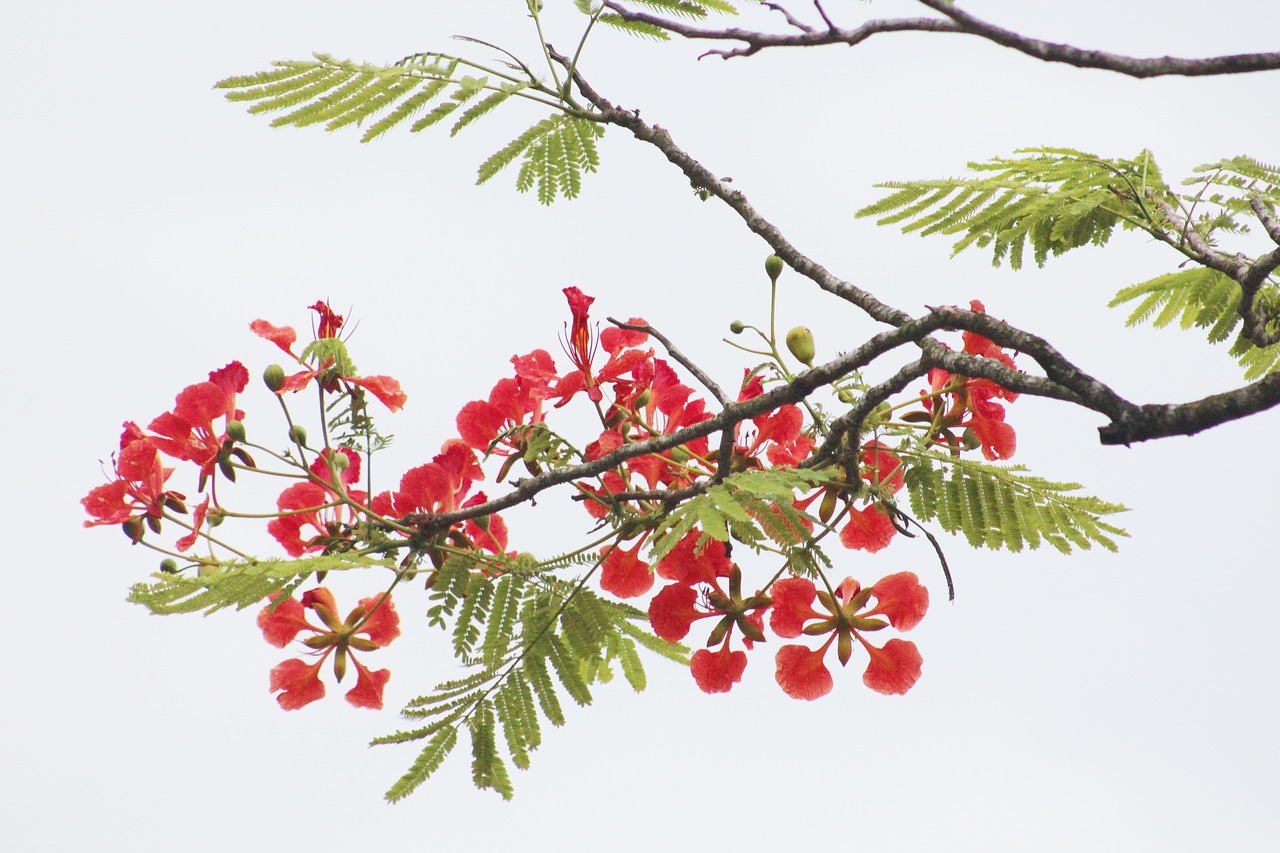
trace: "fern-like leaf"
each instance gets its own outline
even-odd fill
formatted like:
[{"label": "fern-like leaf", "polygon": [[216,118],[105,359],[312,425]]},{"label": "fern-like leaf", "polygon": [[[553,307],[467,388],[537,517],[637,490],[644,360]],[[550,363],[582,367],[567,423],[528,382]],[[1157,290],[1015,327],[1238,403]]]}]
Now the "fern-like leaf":
[{"label": "fern-like leaf", "polygon": [[[1124,288],[1108,303],[1113,307],[1137,301],[1125,324],[1131,326],[1148,323],[1160,329],[1176,323],[1181,329],[1204,328],[1209,343],[1218,343],[1230,338],[1242,322],[1239,312],[1241,289],[1238,283],[1225,274],[1198,265]],[[1244,379],[1251,381],[1272,372],[1280,360],[1280,344],[1259,348],[1238,334],[1229,352],[1244,370]],[[1280,292],[1273,284],[1265,284],[1257,297],[1262,302],[1280,302]]]},{"label": "fern-like leaf", "polygon": [[905,233],[961,235],[952,250],[957,253],[972,245],[992,248],[994,265],[1007,260],[1015,270],[1022,265],[1025,248],[1030,245],[1036,265],[1043,265],[1048,258],[1085,245],[1105,245],[1115,228],[1156,228],[1160,225],[1148,199],[1152,195],[1169,201],[1174,198],[1147,151],[1132,159],[1103,160],[1091,154],[1070,149],[1038,148],[1017,151],[1022,156],[968,164],[979,178],[894,182],[877,185],[894,192],[856,212],[858,217],[875,216],[878,224],[901,224]]},{"label": "fern-like leaf", "polygon": [[1125,511],[1125,507],[1085,495],[1073,494],[1081,488],[1079,484],[1053,482],[1028,473],[1023,466],[1003,466],[924,453],[904,455],[906,483],[914,515],[922,521],[935,519],[946,532],[961,533],[972,546],[1019,551],[1025,546],[1036,550],[1044,540],[1068,554],[1072,545],[1087,550],[1096,544],[1114,552],[1117,546],[1113,537],[1128,535],[1121,529],[1103,520],[1106,516]]},{"label": "fern-like leaf", "polygon": [[606,24],[629,34],[661,41],[669,40],[670,36],[662,27],[646,22],[627,20],[614,13],[599,14],[598,19],[600,23]]},{"label": "fern-like leaf", "polygon": [[149,584],[141,583],[132,587],[128,597],[129,602],[143,605],[155,615],[201,612],[208,614],[233,605],[238,611],[257,604],[280,590],[290,595],[311,573],[377,566],[395,568],[394,561],[344,557],[340,555],[322,555],[291,560],[271,560],[258,562],[225,564],[205,575],[156,574],[157,581]]}]

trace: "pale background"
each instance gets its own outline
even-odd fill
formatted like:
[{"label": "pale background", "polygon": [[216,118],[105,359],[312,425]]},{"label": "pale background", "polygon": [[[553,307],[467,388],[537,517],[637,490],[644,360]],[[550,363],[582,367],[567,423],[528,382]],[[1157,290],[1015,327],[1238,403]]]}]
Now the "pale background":
[{"label": "pale background", "polygon": [[[546,739],[510,804],[471,788],[465,744],[436,779],[393,808],[380,795],[417,754],[414,746],[366,749],[368,739],[397,728],[396,707],[454,673],[441,636],[416,619],[423,599],[404,595],[405,636],[375,661],[394,669],[383,714],[354,710],[338,697],[285,714],[267,692],[267,671],[285,655],[263,643],[250,613],[156,619],[122,599],[155,563],[112,530],[82,531],[78,500],[97,483],[124,419],[150,420],[186,385],[236,357],[257,374],[275,351],[246,331],[254,317],[307,327],[305,306],[324,296],[362,321],[352,346],[363,369],[398,375],[411,396],[404,414],[384,422],[400,439],[383,472],[425,462],[451,433],[454,413],[507,371],[511,354],[553,345],[566,313],[559,289],[572,283],[597,297],[600,316],[642,314],[729,384],[741,365],[719,340],[730,319],[765,319],[764,245],[716,202],[701,203],[663,157],[611,129],[582,199],[545,209],[512,189],[513,173],[473,189],[475,166],[540,115],[513,105],[451,141],[443,128],[359,146],[356,132],[274,130],[209,89],[213,81],[317,50],[380,63],[420,50],[471,50],[447,36],[470,33],[535,58],[523,0],[457,2],[9,3],[0,28],[3,187],[0,263],[7,318],[5,668],[0,715],[0,847],[12,851],[365,849],[750,850],[853,848],[882,851],[1274,850],[1280,789],[1274,504],[1276,415],[1131,449],[1099,447],[1096,416],[1025,398],[1011,408],[1022,463],[1133,507],[1121,553],[993,555],[947,540],[960,595],[950,606],[926,544],[904,542],[875,557],[845,552],[841,570],[865,578],[912,568],[930,583],[936,605],[914,636],[925,656],[924,678],[906,698],[868,692],[851,666],[825,701],[798,704],[777,690],[766,650],[730,696],[703,696],[685,672],[653,662],[646,694],[616,683]],[[1112,157],[1151,147],[1171,179],[1198,163],[1243,152],[1275,162],[1280,76],[1142,81],[1039,63],[972,37],[882,35],[861,46],[694,62],[696,45],[655,45],[600,32],[582,66],[602,94],[667,127],[694,156],[741,188],[804,252],[904,309],[982,297],[993,314],[1035,331],[1137,401],[1185,400],[1232,385],[1233,363],[1192,334],[1123,330],[1123,314],[1103,307],[1117,288],[1170,270],[1172,255],[1132,235],[1019,274],[995,269],[978,253],[948,262],[949,248],[852,219],[878,180],[957,175],[966,163],[1029,145],[1074,146]],[[1141,55],[1194,55],[1276,49],[1280,23],[1266,0],[1025,2],[973,0],[969,10],[1027,34]],[[813,326],[822,355],[857,344],[869,326],[791,275],[781,322]],[[584,530],[584,514],[549,496],[538,515],[511,514],[515,546],[546,553]],[[579,21],[568,0],[550,0],[549,34],[563,51]],[[848,25],[870,12],[918,14],[907,3],[827,4]],[[256,389],[248,398],[255,438],[279,429]]]}]

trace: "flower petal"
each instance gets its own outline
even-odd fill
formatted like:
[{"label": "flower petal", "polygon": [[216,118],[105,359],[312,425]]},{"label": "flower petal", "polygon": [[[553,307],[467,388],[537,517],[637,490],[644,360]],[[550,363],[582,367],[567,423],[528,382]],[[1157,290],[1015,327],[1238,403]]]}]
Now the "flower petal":
[{"label": "flower petal", "polygon": [[[281,649],[294,639],[299,632],[304,630],[317,631],[306,618],[303,605],[294,598],[290,597],[273,609],[269,606],[264,608],[257,617],[258,627],[263,631],[264,637],[270,644]],[[272,594],[273,601],[280,593]]]},{"label": "flower petal", "polygon": [[886,616],[894,628],[903,631],[909,630],[917,625],[926,613],[929,602],[928,590],[920,583],[917,575],[911,572],[901,572],[883,578],[872,587],[872,592],[876,598],[876,606],[864,615],[869,616],[879,614]]},{"label": "flower petal", "polygon": [[602,589],[620,598],[630,598],[644,594],[653,586],[654,576],[648,564],[637,556],[642,545],[638,544],[628,551],[616,546],[611,549],[606,548],[602,553],[608,552],[601,567],[600,585]]},{"label": "flower petal", "polygon": [[744,651],[730,650],[727,639],[720,650],[715,652],[705,648],[697,650],[691,658],[690,669],[694,679],[700,689],[707,693],[718,693],[727,692],[741,680],[747,661],[747,655]]},{"label": "flower petal", "polygon": [[841,544],[850,549],[864,550],[873,553],[887,547],[896,532],[891,520],[878,504],[872,504],[860,510],[850,510],[848,521],[840,534]]},{"label": "flower petal", "polygon": [[791,644],[781,647],[776,655],[776,680],[783,691],[793,698],[811,701],[826,695],[833,689],[833,679],[824,662],[825,652],[830,642],[818,650],[812,650],[804,646]]},{"label": "flower petal", "polygon": [[357,671],[357,683],[355,687],[346,693],[346,699],[352,706],[377,710],[383,709],[383,690],[391,675],[390,671],[386,669],[375,671],[370,671],[362,665],[352,656],[351,660]]},{"label": "flower petal", "polygon": [[894,638],[888,641],[882,649],[876,648],[859,635],[860,640],[872,658],[863,676],[864,684],[877,692],[888,695],[904,695],[918,680],[921,674],[922,658],[914,642]]},{"label": "flower petal", "polygon": [[399,618],[389,593],[382,594],[362,599],[358,602],[366,611],[372,613],[357,633],[364,634],[379,647],[386,646],[400,635]]},{"label": "flower petal", "polygon": [[271,670],[270,679],[270,692],[282,691],[276,700],[284,710],[296,710],[325,696],[325,688],[319,677],[319,670],[325,659],[318,660],[314,665],[307,665],[303,660],[291,659],[283,662]]}]

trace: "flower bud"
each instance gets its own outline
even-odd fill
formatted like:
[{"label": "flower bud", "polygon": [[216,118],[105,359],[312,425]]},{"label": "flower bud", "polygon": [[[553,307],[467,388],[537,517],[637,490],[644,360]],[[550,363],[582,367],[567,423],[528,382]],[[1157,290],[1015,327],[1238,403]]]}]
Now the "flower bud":
[{"label": "flower bud", "polygon": [[637,396],[634,402],[634,408],[638,410],[648,405],[652,398],[652,394],[650,389],[647,388]]},{"label": "flower bud", "polygon": [[164,573],[173,574],[177,572],[178,568],[178,562],[173,558],[169,557],[161,561],[160,566],[160,571]]},{"label": "flower bud", "polygon": [[784,263],[782,259],[775,254],[771,254],[766,258],[765,265],[765,270],[771,281],[776,283],[784,267]]},{"label": "flower bud", "polygon": [[332,472],[339,473],[343,472],[349,467],[350,461],[346,454],[338,450],[333,450],[328,453],[326,461],[329,467]]},{"label": "flower bud", "polygon": [[122,523],[122,529],[127,537],[135,544],[142,539],[145,532],[142,520],[136,517],[128,519]]},{"label": "flower bud", "polygon": [[278,364],[271,364],[264,370],[263,377],[263,381],[271,392],[279,392],[283,386],[286,378],[284,368]]},{"label": "flower bud", "polygon": [[838,636],[837,643],[837,656],[842,666],[846,665],[851,657],[853,649],[852,644],[852,635],[847,631],[841,631]]},{"label": "flower bud", "polygon": [[864,422],[864,429],[868,429],[888,422],[892,416],[892,405],[887,401],[882,401],[873,409]]},{"label": "flower bud", "polygon": [[239,420],[230,420],[227,424],[226,431],[229,438],[236,442],[246,442],[246,431],[243,422]]},{"label": "flower bud", "polygon": [[307,436],[305,428],[300,425],[293,425],[289,431],[289,439],[297,444],[302,445],[306,445]]},{"label": "flower bud", "polygon": [[828,486],[825,490],[819,507],[818,516],[821,522],[825,524],[830,521],[836,507],[838,498],[838,493],[836,489]]},{"label": "flower bud", "polygon": [[691,458],[692,454],[688,450],[681,446],[678,446],[670,449],[670,457],[674,462],[681,463],[687,462]]},{"label": "flower bud", "polygon": [[208,511],[206,518],[207,525],[211,528],[215,528],[222,524],[226,517],[224,511],[219,507],[214,507]]},{"label": "flower bud", "polygon": [[813,334],[807,327],[797,326],[789,331],[786,336],[786,345],[793,356],[807,366],[812,367],[814,357],[816,352]]},{"label": "flower bud", "polygon": [[745,324],[742,321],[736,320],[731,322],[729,328],[732,334],[741,334],[746,328]]}]

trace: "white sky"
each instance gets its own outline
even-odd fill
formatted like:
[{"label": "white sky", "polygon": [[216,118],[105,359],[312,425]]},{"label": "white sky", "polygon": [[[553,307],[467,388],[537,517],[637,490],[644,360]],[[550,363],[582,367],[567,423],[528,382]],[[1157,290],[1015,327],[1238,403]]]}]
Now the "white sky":
[{"label": "white sky", "polygon": [[[246,331],[254,317],[306,327],[305,305],[326,296],[361,319],[354,354],[366,371],[397,375],[411,395],[406,412],[382,423],[400,438],[383,471],[425,462],[451,433],[455,411],[506,373],[511,354],[554,345],[569,283],[597,297],[598,314],[643,315],[730,385],[742,366],[719,340],[730,320],[766,317],[762,245],[723,207],[698,201],[664,158],[612,129],[581,200],[545,209],[512,189],[513,173],[473,189],[475,165],[540,116],[514,106],[450,141],[443,129],[358,146],[356,132],[274,130],[209,89],[214,81],[318,50],[380,63],[420,50],[471,50],[447,36],[463,32],[535,57],[521,0],[455,2],[90,3],[48,1],[7,7],[1,32],[4,194],[0,277],[6,284],[12,376],[3,433],[8,452],[7,699],[0,703],[0,847],[12,850],[268,850],[296,841],[318,850],[429,845],[434,849],[787,850],[834,843],[881,851],[1264,849],[1280,828],[1274,564],[1275,415],[1127,450],[1097,445],[1098,417],[1026,398],[1010,408],[1022,463],[1133,507],[1121,553],[996,555],[947,541],[959,595],[950,606],[927,544],[906,541],[875,557],[845,553],[842,571],[867,579],[910,568],[930,583],[935,607],[913,635],[925,658],[924,678],[902,699],[871,694],[852,665],[825,701],[798,704],[777,691],[767,649],[729,696],[703,696],[685,672],[653,660],[644,695],[616,682],[547,738],[508,804],[471,788],[465,744],[433,781],[393,808],[380,795],[416,755],[415,747],[366,749],[368,739],[399,727],[395,708],[455,672],[441,636],[418,619],[425,601],[403,595],[404,636],[378,657],[394,671],[383,714],[354,710],[337,697],[286,715],[267,692],[267,671],[286,655],[262,642],[251,613],[154,619],[122,599],[155,563],[112,530],[82,531],[79,499],[93,486],[126,418],[145,422],[170,406],[175,392],[235,357],[257,374],[275,352]],[[1137,401],[1185,400],[1232,385],[1233,363],[1192,334],[1123,330],[1123,314],[1104,307],[1117,288],[1172,270],[1172,254],[1131,235],[1018,274],[851,217],[880,180],[958,175],[964,163],[1043,143],[1127,156],[1149,146],[1171,180],[1195,164],[1243,152],[1274,163],[1279,77],[1141,81],[1041,64],[984,42],[955,36],[883,35],[861,46],[693,63],[697,47],[647,44],[602,31],[588,48],[583,70],[603,94],[667,128],[697,159],[735,182],[804,252],[903,309],[983,298],[992,314],[1045,335],[1070,357]],[[1026,34],[1141,55],[1197,55],[1275,49],[1275,10],[1264,0],[1026,2],[975,0],[967,9]],[[810,324],[823,354],[857,345],[869,326],[791,275],[780,325]],[[512,514],[513,546],[546,553],[585,530],[582,513],[548,497],[540,515]],[[552,42],[565,49],[578,22],[568,0],[548,0]],[[912,9],[906,2],[831,3],[841,22]],[[257,437],[277,428],[261,395],[248,399]],[[371,591],[357,582],[340,604]]]}]

